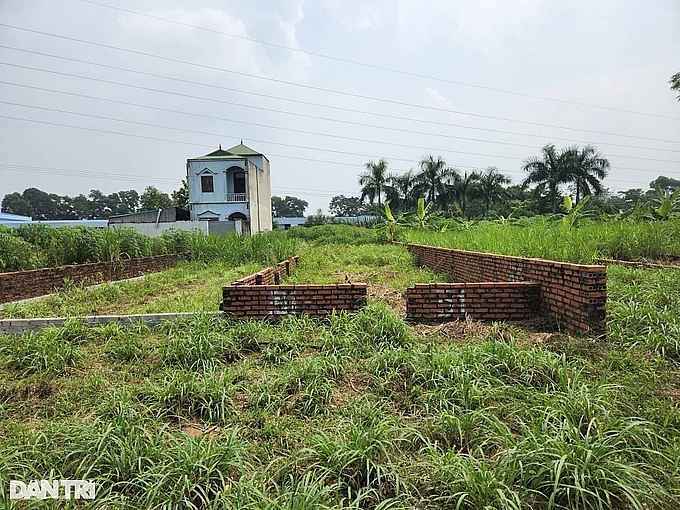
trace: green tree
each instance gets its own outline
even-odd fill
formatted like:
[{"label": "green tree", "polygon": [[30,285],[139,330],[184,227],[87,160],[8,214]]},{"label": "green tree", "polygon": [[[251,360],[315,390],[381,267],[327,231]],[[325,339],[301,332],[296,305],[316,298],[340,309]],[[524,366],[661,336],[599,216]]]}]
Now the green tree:
[{"label": "green tree", "polygon": [[273,195],[271,200],[273,216],[276,217],[303,217],[305,210],[309,205],[307,201],[291,196],[287,196],[283,198]]},{"label": "green tree", "polygon": [[1,205],[2,211],[6,213],[27,216],[32,216],[32,210],[31,206],[25,198],[18,191],[10,194],[5,195]]},{"label": "green tree", "polygon": [[416,190],[418,183],[415,173],[411,169],[401,174],[391,174],[386,178],[387,183],[385,187],[385,194],[394,212],[405,212],[415,207],[417,199]]},{"label": "green tree", "polygon": [[663,176],[658,176],[655,180],[651,181],[649,185],[652,190],[656,190],[657,187],[666,192],[670,193],[674,192],[678,188],[680,188],[680,180]]},{"label": "green tree", "polygon": [[[677,92],[680,92],[680,73],[675,73],[671,78],[669,82],[671,86],[671,90],[673,90]],[[680,93],[677,97],[677,98],[680,102]]]},{"label": "green tree", "polygon": [[110,201],[107,196],[103,194],[100,190],[94,189],[88,195],[88,209],[89,207],[88,215],[89,219],[106,219],[112,215],[112,210],[110,206]]},{"label": "green tree", "polygon": [[479,176],[478,183],[480,197],[484,205],[484,217],[488,218],[490,206],[493,202],[500,201],[508,195],[503,185],[510,184],[510,179],[506,176],[498,171],[497,167],[489,167]]},{"label": "green tree", "polygon": [[381,158],[378,162],[370,161],[364,165],[368,171],[359,175],[359,184],[362,188],[361,200],[368,198],[371,205],[373,204],[375,199],[377,198],[378,205],[381,205],[381,198],[385,190],[387,175],[387,161]]},{"label": "green tree", "polygon": [[447,167],[445,161],[440,157],[435,157],[431,155],[420,161],[421,171],[416,178],[418,183],[417,188],[420,193],[425,196],[428,202],[437,203],[444,207],[449,188],[454,182],[456,171]]},{"label": "green tree", "polygon": [[28,188],[24,190],[22,197],[29,203],[31,209],[33,218],[39,220],[43,220],[58,219],[58,204],[55,200],[55,195],[51,195],[43,191],[36,188]]},{"label": "green tree", "polygon": [[189,210],[189,197],[188,184],[186,179],[183,179],[181,186],[178,190],[174,190],[172,193],[172,199],[176,207],[186,210]]},{"label": "green tree", "polygon": [[454,199],[458,204],[461,214],[465,217],[467,217],[468,202],[479,195],[479,188],[480,172],[474,171],[470,173],[466,172],[460,177],[454,180],[451,192]]},{"label": "green tree", "polygon": [[78,196],[72,198],[71,202],[74,213],[77,219],[91,219],[91,204],[87,197],[83,194],[79,194]]},{"label": "green tree", "polygon": [[109,196],[116,204],[116,214],[125,214],[135,212],[140,208],[140,198],[139,193],[135,190],[127,190],[125,191],[120,191]]},{"label": "green tree", "polygon": [[523,186],[526,187],[532,184],[536,184],[536,192],[541,194],[546,192],[550,200],[553,214],[557,213],[558,203],[558,196],[560,192],[560,185],[568,183],[570,179],[570,164],[569,160],[571,153],[567,150],[563,150],[558,152],[553,144],[549,144],[543,147],[541,158],[533,156],[524,161],[523,170],[530,173],[523,182]]},{"label": "green tree", "polygon": [[575,205],[577,205],[582,197],[588,195],[595,196],[601,194],[603,190],[601,180],[607,176],[610,165],[609,161],[600,154],[593,145],[588,144],[582,148],[574,147],[567,149],[570,164],[569,177],[575,186]]},{"label": "green tree", "polygon": [[340,217],[350,217],[359,216],[365,214],[365,206],[360,197],[347,197],[343,195],[339,195],[332,198],[329,205],[329,211],[332,215]]},{"label": "green tree", "polygon": [[166,208],[172,206],[172,201],[170,197],[167,193],[162,192],[153,186],[147,186],[140,198],[141,209],[146,211]]}]

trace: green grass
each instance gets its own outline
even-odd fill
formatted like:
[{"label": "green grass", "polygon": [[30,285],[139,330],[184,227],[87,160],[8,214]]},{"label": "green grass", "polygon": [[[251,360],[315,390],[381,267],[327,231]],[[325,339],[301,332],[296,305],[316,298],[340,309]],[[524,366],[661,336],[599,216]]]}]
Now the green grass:
[{"label": "green grass", "polygon": [[411,230],[402,233],[401,240],[414,243],[525,257],[536,257],[545,259],[579,263],[591,263],[600,257],[627,260],[651,259],[656,260],[680,257],[680,221],[650,222],[589,220],[582,222],[578,228],[566,228],[561,222],[542,217],[535,217],[508,224],[492,222],[481,222],[468,228],[455,228],[443,233]]},{"label": "green grass", "polygon": [[216,311],[221,298],[222,287],[241,277],[259,270],[263,266],[255,263],[251,263],[235,266],[219,261],[207,263],[193,261],[181,263],[175,267],[159,273],[150,274],[139,280],[106,283],[96,287],[84,288],[72,284],[52,295],[35,301],[14,305],[5,305],[0,312],[0,317],[6,318],[57,317],[116,314],[157,313],[193,311],[198,312]]},{"label": "green grass", "polygon": [[[354,315],[338,313],[323,321],[288,316],[276,323],[217,321],[213,315],[199,313],[154,327],[122,328],[116,325],[89,329],[74,321],[67,328],[16,337],[0,336],[0,498],[7,498],[7,480],[36,478],[95,479],[98,500],[82,508],[211,508],[302,509],[315,508],[672,509],[680,507],[680,366],[675,347],[680,271],[609,268],[609,339],[538,333],[519,325],[477,326],[463,336],[408,325],[389,305],[393,297],[415,282],[438,279],[433,273],[415,268],[405,248],[385,245],[305,245],[300,246],[301,265],[290,281],[318,283],[358,278],[391,293]],[[227,263],[190,263],[158,275],[157,285],[171,293],[172,283],[206,281],[219,288],[231,275],[258,265],[228,269]],[[139,292],[96,302],[102,307],[150,306],[155,298],[152,285],[145,305],[125,302],[143,298]],[[185,299],[202,293],[198,284]]]}]

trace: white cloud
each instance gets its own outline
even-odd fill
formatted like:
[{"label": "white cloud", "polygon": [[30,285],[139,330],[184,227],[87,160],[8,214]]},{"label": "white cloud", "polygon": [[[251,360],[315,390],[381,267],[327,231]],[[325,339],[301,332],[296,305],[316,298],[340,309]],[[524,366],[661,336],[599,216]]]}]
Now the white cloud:
[{"label": "white cloud", "polygon": [[[311,64],[309,57],[303,53],[269,47],[247,39],[258,39],[294,48],[300,48],[296,35],[297,25],[303,18],[302,2],[286,2],[279,11],[268,10],[266,20],[251,16],[240,18],[223,9],[202,8],[194,11],[181,8],[150,11],[146,15],[126,14],[119,19],[119,25],[124,36],[139,46],[150,48],[161,54],[190,59],[195,62],[260,75],[275,76],[284,74],[287,79],[306,81],[309,68]],[[163,20],[171,20],[178,23],[170,23]]]},{"label": "white cloud", "polygon": [[436,89],[430,87],[426,87],[425,91],[436,107],[441,108],[449,109],[453,109],[453,103]]}]

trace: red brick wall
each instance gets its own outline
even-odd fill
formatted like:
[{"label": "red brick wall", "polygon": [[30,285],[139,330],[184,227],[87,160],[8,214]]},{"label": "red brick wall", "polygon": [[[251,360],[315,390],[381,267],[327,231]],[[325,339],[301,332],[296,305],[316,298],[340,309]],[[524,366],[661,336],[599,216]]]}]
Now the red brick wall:
[{"label": "red brick wall", "polygon": [[315,318],[325,317],[334,310],[356,311],[365,304],[367,292],[366,284],[291,285],[280,285],[281,281],[293,271],[299,261],[297,256],[271,267],[237,280],[227,287],[223,287],[223,298],[219,309],[238,319],[275,317],[290,314],[305,314]]},{"label": "red brick wall", "polygon": [[250,318],[256,319],[276,317],[291,314],[305,314],[313,318],[322,318],[330,314],[333,310],[358,311],[365,303],[367,291],[366,284],[331,284],[327,285],[234,285],[223,288],[223,299],[219,309],[240,320]]},{"label": "red brick wall", "polygon": [[163,270],[189,258],[189,254],[169,254],[159,256],[130,259],[118,261],[73,265],[27,271],[4,273],[0,273],[0,299],[2,303],[34,297],[51,293],[56,289],[63,287],[65,279],[76,283],[87,282],[95,283],[107,281],[112,281],[140,276],[149,273]]},{"label": "red brick wall", "polygon": [[540,285],[532,282],[490,282],[488,283],[451,283],[417,284],[412,288],[407,289],[407,319],[415,321],[448,321],[470,317],[479,320],[519,320],[533,317],[538,314],[540,301]]},{"label": "red brick wall", "polygon": [[238,280],[232,282],[231,286],[244,285],[264,285],[279,284],[285,277],[290,275],[293,269],[296,267],[299,257],[296,256],[279,263],[275,266],[266,268],[256,273],[244,277]]},{"label": "red brick wall", "polygon": [[594,265],[583,265],[535,259],[507,256],[409,244],[407,247],[415,256],[419,265],[427,266],[439,272],[450,273],[457,282],[503,282],[526,281],[539,283],[540,291],[540,312],[556,320],[571,331],[604,331],[606,323],[606,267]]}]

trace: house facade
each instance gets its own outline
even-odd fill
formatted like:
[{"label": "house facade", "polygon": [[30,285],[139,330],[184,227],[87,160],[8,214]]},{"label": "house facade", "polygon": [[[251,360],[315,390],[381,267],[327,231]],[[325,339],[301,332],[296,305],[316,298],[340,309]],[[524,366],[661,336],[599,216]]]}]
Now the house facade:
[{"label": "house facade", "polygon": [[248,221],[252,233],[269,230],[272,228],[270,162],[264,155],[249,148],[242,143],[227,150],[219,149],[204,156],[187,160],[187,180],[192,221]]}]

